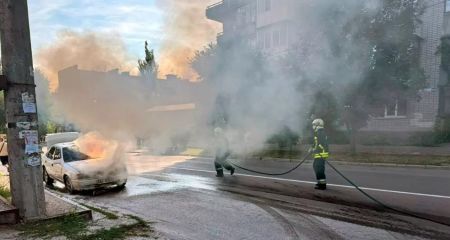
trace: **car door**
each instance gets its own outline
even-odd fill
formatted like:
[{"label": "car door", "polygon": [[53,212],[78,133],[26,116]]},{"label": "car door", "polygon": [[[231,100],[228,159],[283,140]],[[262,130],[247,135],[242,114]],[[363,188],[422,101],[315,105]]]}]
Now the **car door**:
[{"label": "car door", "polygon": [[55,150],[53,157],[52,164],[52,170],[54,173],[54,177],[59,180],[62,180],[62,174],[63,162],[61,149],[60,147],[56,147]]},{"label": "car door", "polygon": [[56,148],[55,147],[51,147],[49,151],[45,154],[44,159],[44,165],[47,172],[50,177],[54,177],[54,173],[52,165],[53,157],[54,153]]}]

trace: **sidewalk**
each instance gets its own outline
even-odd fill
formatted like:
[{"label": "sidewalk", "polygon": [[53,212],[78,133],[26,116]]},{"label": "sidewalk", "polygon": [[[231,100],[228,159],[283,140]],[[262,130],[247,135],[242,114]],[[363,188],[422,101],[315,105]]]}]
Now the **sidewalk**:
[{"label": "sidewalk", "polygon": [[[76,214],[82,216],[87,219],[92,219],[92,214],[91,210],[85,208],[73,202],[62,199],[49,191],[45,190],[45,206],[46,208],[45,215],[36,220],[56,218],[70,214]],[[0,198],[0,223],[7,224],[12,224],[16,223],[20,220],[18,215],[18,211],[15,207],[10,204],[10,199]],[[0,185],[3,186],[9,190],[9,174],[8,176],[6,170],[4,167],[0,172]],[[11,216],[11,212],[15,215],[14,218]]]}]

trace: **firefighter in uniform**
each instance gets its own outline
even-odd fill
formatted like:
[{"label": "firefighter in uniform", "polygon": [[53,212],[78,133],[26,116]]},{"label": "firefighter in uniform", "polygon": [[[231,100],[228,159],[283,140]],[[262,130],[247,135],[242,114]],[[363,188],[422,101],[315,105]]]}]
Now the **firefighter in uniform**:
[{"label": "firefighter in uniform", "polygon": [[324,121],[321,119],[316,119],[311,123],[314,131],[314,139],[313,146],[310,151],[312,152],[314,159],[313,167],[316,175],[317,183],[314,189],[325,190],[326,188],[325,162],[329,156],[329,150],[327,137],[324,131]]},{"label": "firefighter in uniform", "polygon": [[216,177],[222,177],[224,176],[223,172],[223,168],[230,171],[230,174],[233,175],[235,170],[235,168],[228,163],[227,159],[231,153],[229,149],[229,144],[227,139],[223,131],[220,127],[218,127],[214,129],[215,141],[215,161],[214,161],[216,172],[217,172]]}]

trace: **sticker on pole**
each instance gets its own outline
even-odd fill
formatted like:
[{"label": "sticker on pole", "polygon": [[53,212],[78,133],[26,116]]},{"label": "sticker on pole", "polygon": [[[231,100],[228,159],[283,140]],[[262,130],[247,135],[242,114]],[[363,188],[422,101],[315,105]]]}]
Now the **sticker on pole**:
[{"label": "sticker on pole", "polygon": [[21,94],[22,102],[25,103],[35,103],[35,98],[33,94],[29,94],[28,92],[24,92]]},{"label": "sticker on pole", "polygon": [[35,96],[32,94],[27,93],[29,92],[24,92],[21,94],[23,109],[24,113],[36,113],[36,109]]},{"label": "sticker on pole", "polygon": [[39,152],[39,148],[38,133],[36,130],[25,130],[19,132],[19,138],[21,138],[25,139],[25,153],[28,154],[38,153]]},{"label": "sticker on pole", "polygon": [[40,166],[41,164],[41,159],[39,155],[40,154],[34,154],[30,155],[27,155],[26,157],[26,161],[28,166]]},{"label": "sticker on pole", "polygon": [[23,109],[24,113],[36,113],[36,104],[34,103],[23,103],[22,106],[23,104]]},{"label": "sticker on pole", "polygon": [[[18,122],[17,121],[16,126],[19,130],[31,130],[29,129],[34,128],[38,126],[37,122]],[[19,137],[22,138],[24,137]]]}]

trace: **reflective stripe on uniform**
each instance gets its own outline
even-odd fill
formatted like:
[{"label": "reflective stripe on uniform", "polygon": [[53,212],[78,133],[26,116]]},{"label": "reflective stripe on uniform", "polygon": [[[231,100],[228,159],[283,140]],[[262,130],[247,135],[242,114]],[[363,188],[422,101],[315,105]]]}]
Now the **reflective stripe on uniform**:
[{"label": "reflective stripe on uniform", "polygon": [[319,153],[315,153],[314,156],[315,159],[319,158],[323,158],[325,159],[329,157],[329,153],[325,151],[324,147],[320,144],[318,144],[318,139],[315,135],[314,139],[315,145],[314,150],[318,150],[319,147],[321,150],[321,152]]},{"label": "reflective stripe on uniform", "polygon": [[326,184],[326,179],[320,179],[319,178],[318,183],[322,184]]},{"label": "reflective stripe on uniform", "polygon": [[314,154],[314,158],[316,159],[317,158],[324,158],[324,159],[329,157],[329,153],[328,152],[324,152],[322,153],[318,153]]}]

